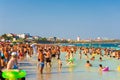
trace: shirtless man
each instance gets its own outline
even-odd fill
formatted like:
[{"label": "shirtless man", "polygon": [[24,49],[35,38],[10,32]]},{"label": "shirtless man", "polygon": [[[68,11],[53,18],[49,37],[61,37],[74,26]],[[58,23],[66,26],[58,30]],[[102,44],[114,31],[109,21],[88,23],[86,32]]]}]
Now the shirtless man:
[{"label": "shirtless man", "polygon": [[51,57],[50,50],[46,50],[45,58],[46,60],[46,67],[47,65],[48,63],[50,68],[51,66]]},{"label": "shirtless man", "polygon": [[42,74],[43,73],[44,65],[44,57],[43,50],[41,48],[38,52],[39,62],[38,67],[40,67],[40,73]]},{"label": "shirtless man", "polygon": [[[17,69],[19,72],[18,65],[17,64],[19,63],[17,62],[17,53],[16,52],[12,52],[12,54],[11,54],[11,59],[9,61],[7,65],[7,70],[11,70],[11,69]],[[20,80],[25,80],[25,77],[21,78]],[[18,80],[19,80],[19,79]]]},{"label": "shirtless man", "polygon": [[16,64],[18,64],[17,59],[17,53],[16,52],[12,52],[11,56],[12,56],[7,65],[7,69],[18,69],[18,65]]}]

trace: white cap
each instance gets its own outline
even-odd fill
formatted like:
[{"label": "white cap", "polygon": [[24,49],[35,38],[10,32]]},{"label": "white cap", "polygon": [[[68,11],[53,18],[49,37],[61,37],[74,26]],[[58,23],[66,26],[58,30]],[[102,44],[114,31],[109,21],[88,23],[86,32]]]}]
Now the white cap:
[{"label": "white cap", "polygon": [[16,52],[12,52],[11,54],[12,56],[16,56],[18,54]]}]

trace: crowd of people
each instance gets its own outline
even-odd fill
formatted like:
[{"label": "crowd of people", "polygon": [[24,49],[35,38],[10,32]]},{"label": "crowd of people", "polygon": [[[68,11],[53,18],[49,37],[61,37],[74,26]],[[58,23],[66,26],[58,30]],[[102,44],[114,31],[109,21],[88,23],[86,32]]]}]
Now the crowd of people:
[{"label": "crowd of people", "polygon": [[[37,66],[41,74],[43,73],[44,66],[48,67],[49,68],[53,67],[51,63],[53,58],[56,58],[58,61],[58,66],[61,70],[62,66],[61,53],[65,52],[66,53],[65,57],[67,65],[68,64],[74,64],[75,55],[79,55],[79,59],[84,59],[82,58],[86,59],[86,61],[85,66],[88,67],[92,67],[92,63],[91,65],[90,61],[94,61],[95,59],[95,55],[99,55],[99,61],[102,61],[102,57],[105,56],[112,58],[120,59],[120,51],[111,49],[103,48],[105,49],[101,48],[93,48],[95,47],[90,48],[84,47],[68,46],[61,46],[50,44],[15,44],[8,43],[4,43],[0,44],[0,55],[1,55],[0,59],[0,63],[1,73],[3,68],[4,70],[5,68],[9,70],[10,69],[18,69],[18,60],[24,60],[24,58],[31,57],[32,57],[33,54],[36,54],[37,56],[37,62],[38,60]],[[99,67],[102,68],[102,64],[100,64]]]},{"label": "crowd of people", "polygon": [[[14,44],[16,45],[9,43],[4,43],[0,44],[0,56],[1,54],[0,59],[0,70],[2,74],[2,70],[3,71],[7,69],[8,70],[17,69],[19,72],[18,61],[18,60],[22,60],[27,54],[30,56],[32,56],[33,52],[33,50],[31,49],[33,49],[30,45],[26,44]],[[22,80],[24,80],[23,78]],[[2,76],[1,77],[2,79]]]},{"label": "crowd of people", "polygon": [[[85,66],[88,67],[92,67],[92,63],[91,65],[90,61],[94,61],[96,59],[96,55],[99,56],[99,61],[102,62],[103,61],[103,57],[110,58],[118,59],[119,61],[120,57],[120,50],[116,50],[111,48],[97,48],[91,47],[93,48],[83,47],[78,47],[74,46],[74,47],[69,46],[65,46],[61,48],[61,51],[66,52],[66,60],[69,64],[73,63],[72,64],[74,63],[74,59],[72,58],[76,58],[73,56],[76,55],[77,52],[79,55],[79,59],[82,60],[80,59],[85,59],[86,61]],[[98,63],[98,70],[100,71],[105,67],[101,66],[103,65]]]}]

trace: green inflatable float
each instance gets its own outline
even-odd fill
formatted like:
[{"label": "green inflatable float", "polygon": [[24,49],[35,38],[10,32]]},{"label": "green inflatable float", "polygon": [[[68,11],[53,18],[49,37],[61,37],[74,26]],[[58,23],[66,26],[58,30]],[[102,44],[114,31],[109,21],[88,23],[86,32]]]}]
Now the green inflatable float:
[{"label": "green inflatable float", "polygon": [[75,61],[75,58],[72,58],[68,59],[69,62],[71,62]]},{"label": "green inflatable float", "polygon": [[26,71],[24,70],[18,70],[20,71],[16,70],[5,70],[4,72],[3,70],[2,76],[3,78],[11,80],[16,80],[22,78],[26,76]]}]

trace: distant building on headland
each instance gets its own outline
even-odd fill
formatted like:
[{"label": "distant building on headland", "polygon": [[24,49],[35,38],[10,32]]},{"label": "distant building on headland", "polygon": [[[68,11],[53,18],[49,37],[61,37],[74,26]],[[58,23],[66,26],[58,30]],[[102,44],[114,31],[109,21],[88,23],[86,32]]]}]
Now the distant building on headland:
[{"label": "distant building on headland", "polygon": [[94,39],[91,38],[87,39],[81,39],[79,35],[76,40],[74,39],[75,40],[62,38],[54,37],[49,37],[49,38],[37,36],[32,36],[28,33],[19,34],[7,33],[9,34],[4,34],[0,36],[0,42],[36,42],[37,43],[42,42],[46,43],[44,42],[51,43],[80,43],[84,42],[82,43],[88,42],[86,43],[91,42],[89,43],[96,42],[120,42],[120,39],[112,39],[101,37],[103,38],[99,37],[98,37]]},{"label": "distant building on headland", "polygon": [[57,39],[57,37],[49,37],[48,40],[51,41],[56,41]]},{"label": "distant building on headland", "polygon": [[78,35],[77,40],[78,41],[80,41],[80,37]]},{"label": "distant building on headland", "polygon": [[11,37],[13,37],[13,34],[12,33],[8,33],[7,35],[6,33],[6,36]]},{"label": "distant building on headland", "polygon": [[30,34],[29,33],[26,33],[22,34],[18,34],[16,35],[20,38],[24,38],[22,39],[30,37]]},{"label": "distant building on headland", "polygon": [[66,40],[70,42],[71,40],[72,39],[68,39]]},{"label": "distant building on headland", "polygon": [[101,37],[97,37],[96,41],[102,41],[103,39]]},{"label": "distant building on headland", "polygon": [[34,39],[38,39],[42,37],[37,36],[33,36]]}]

